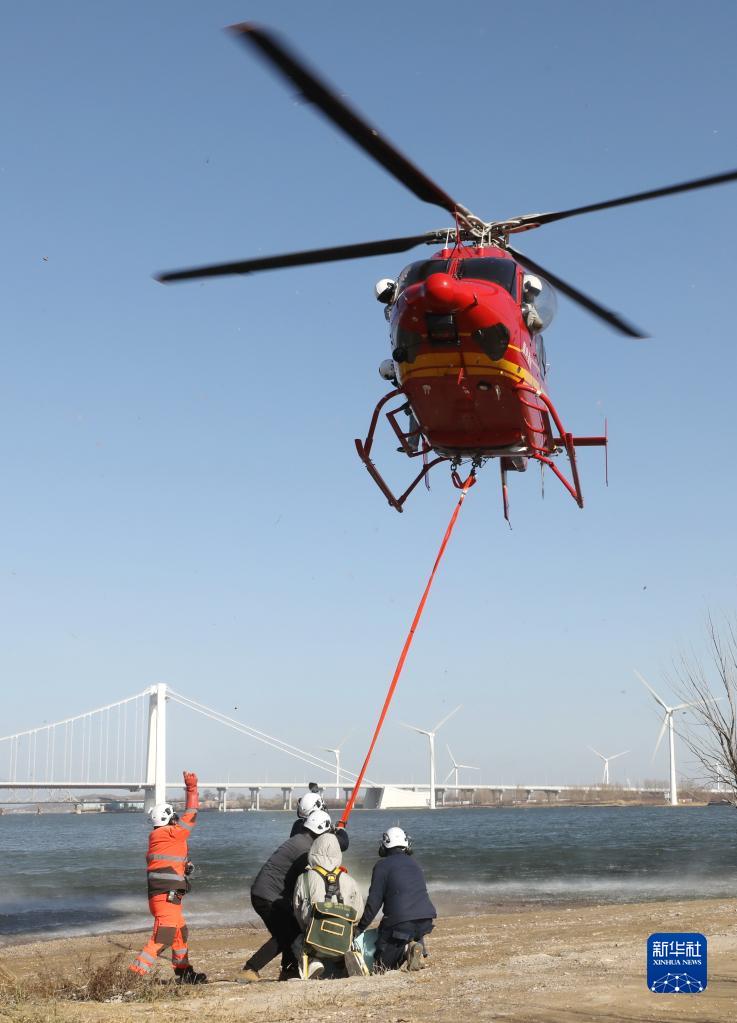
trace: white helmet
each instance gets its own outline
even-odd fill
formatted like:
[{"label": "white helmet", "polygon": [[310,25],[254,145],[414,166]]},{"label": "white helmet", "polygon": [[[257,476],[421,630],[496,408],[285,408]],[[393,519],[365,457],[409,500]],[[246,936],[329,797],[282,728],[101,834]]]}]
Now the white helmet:
[{"label": "white helmet", "polygon": [[543,288],[543,284],[540,278],[533,274],[525,274],[523,281],[523,291],[526,293],[531,293],[538,294],[542,292]]},{"label": "white helmet", "polygon": [[396,281],[389,278],[383,278],[378,281],[375,286],[375,295],[378,301],[384,304],[389,304],[393,301],[396,290]]},{"label": "white helmet", "polygon": [[153,806],[149,811],[148,816],[151,823],[155,828],[160,827],[167,826],[175,815],[175,812],[171,804],[165,803]]},{"label": "white helmet", "polygon": [[324,809],[324,801],[319,793],[307,792],[299,799],[297,806],[297,813],[299,818],[305,819],[315,810],[320,810]]},{"label": "white helmet", "polygon": [[328,813],[321,809],[314,809],[304,821],[304,827],[316,836],[327,832],[331,829],[332,825],[331,819]]},{"label": "white helmet", "polygon": [[382,835],[382,847],[386,849],[398,848],[409,849],[411,845],[410,839],[402,828],[395,826],[390,828]]}]

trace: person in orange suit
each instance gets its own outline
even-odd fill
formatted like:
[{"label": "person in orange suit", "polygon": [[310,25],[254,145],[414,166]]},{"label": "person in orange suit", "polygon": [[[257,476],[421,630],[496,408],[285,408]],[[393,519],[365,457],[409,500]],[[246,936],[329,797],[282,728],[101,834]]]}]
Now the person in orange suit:
[{"label": "person in orange suit", "polygon": [[130,967],[131,972],[144,976],[150,973],[158,956],[171,946],[174,973],[180,982],[194,984],[206,982],[206,974],[195,972],[189,962],[187,941],[188,931],[182,911],[182,898],[192,888],[188,876],[193,868],[188,858],[188,841],[191,830],[195,826],[199,800],[197,777],[194,773],[184,772],[184,781],[186,789],[186,808],[180,818],[169,803],[158,804],[149,811],[149,818],[153,826],[148,845],[147,866],[149,909],[154,918],[153,935]]}]

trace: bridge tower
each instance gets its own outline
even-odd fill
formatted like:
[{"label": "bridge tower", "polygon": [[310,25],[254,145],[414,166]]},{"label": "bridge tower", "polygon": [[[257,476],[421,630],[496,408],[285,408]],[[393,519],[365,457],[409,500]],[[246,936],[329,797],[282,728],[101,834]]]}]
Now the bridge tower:
[{"label": "bridge tower", "polygon": [[160,683],[150,687],[149,696],[148,734],[146,781],[144,788],[145,797],[144,806],[145,812],[157,804],[166,802],[166,716],[167,684]]}]

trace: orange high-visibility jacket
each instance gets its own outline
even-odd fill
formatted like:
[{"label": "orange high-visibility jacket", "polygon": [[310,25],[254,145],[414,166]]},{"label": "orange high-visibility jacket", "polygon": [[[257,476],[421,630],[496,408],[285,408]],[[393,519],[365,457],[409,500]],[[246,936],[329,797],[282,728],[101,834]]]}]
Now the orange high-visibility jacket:
[{"label": "orange high-visibility jacket", "polygon": [[187,802],[186,809],[177,822],[163,827],[154,828],[149,837],[147,860],[148,897],[173,890],[184,892],[189,891],[189,883],[185,877],[185,868],[188,861],[188,838],[196,822],[197,810],[199,804],[198,790],[187,790]]}]

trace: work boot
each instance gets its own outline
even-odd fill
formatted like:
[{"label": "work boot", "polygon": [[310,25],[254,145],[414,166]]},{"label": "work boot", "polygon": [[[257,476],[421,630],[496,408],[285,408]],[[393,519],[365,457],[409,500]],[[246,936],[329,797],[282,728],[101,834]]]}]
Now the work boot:
[{"label": "work boot", "polygon": [[182,984],[201,984],[207,982],[206,974],[195,972],[191,965],[185,967],[175,968],[174,973],[178,982]]},{"label": "work boot", "polygon": [[261,980],[259,973],[248,966],[246,964],[243,968],[243,980],[248,983],[253,983],[257,982]]},{"label": "work boot", "polygon": [[423,953],[422,946],[419,942],[413,941],[408,944],[407,951],[407,969],[412,972],[419,971],[422,967],[422,963]]}]

